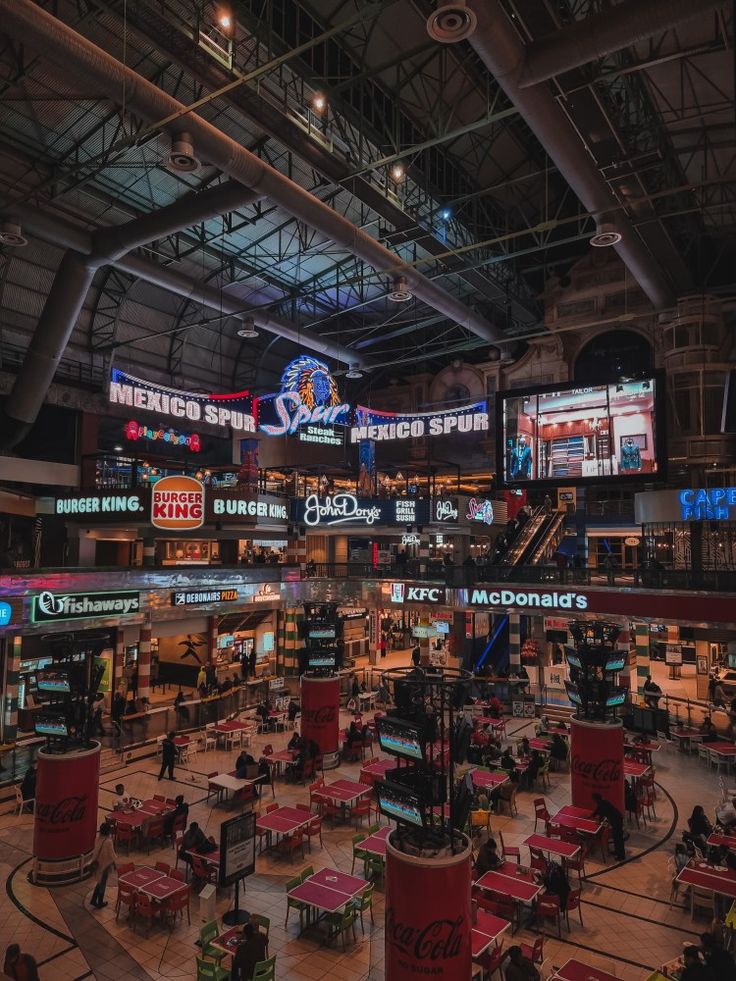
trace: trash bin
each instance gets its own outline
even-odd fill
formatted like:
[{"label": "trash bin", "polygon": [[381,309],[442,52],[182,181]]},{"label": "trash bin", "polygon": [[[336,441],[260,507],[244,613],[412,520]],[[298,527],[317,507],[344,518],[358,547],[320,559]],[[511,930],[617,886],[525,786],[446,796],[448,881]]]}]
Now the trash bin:
[{"label": "trash bin", "polygon": [[199,894],[200,917],[203,922],[210,922],[216,919],[216,887],[212,884],[207,884],[202,889]]}]

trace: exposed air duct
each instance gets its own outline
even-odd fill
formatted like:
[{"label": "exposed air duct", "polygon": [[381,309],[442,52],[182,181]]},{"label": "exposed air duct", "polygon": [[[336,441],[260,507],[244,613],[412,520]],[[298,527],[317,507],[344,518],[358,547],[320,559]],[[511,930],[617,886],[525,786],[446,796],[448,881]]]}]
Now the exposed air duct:
[{"label": "exposed air duct", "polygon": [[619,5],[610,7],[527,45],[525,51],[524,67],[519,78],[519,87],[529,87],[658,34],[662,33],[689,19],[701,18],[709,12],[723,6],[723,0],[627,0]]},{"label": "exposed air duct", "polygon": [[541,85],[522,89],[519,83],[524,68],[525,48],[508,18],[496,0],[470,0],[477,19],[477,28],[468,40],[514,105],[587,211],[598,218],[615,214],[616,231],[622,236],[615,249],[655,308],[659,309],[674,305],[675,296],[667,277],[639,237],[617,200],[603,179],[568,118],[547,87]]},{"label": "exposed air duct", "polygon": [[170,119],[161,127],[176,138],[181,131],[180,117],[185,113],[187,131],[199,157],[245,185],[276,202],[288,212],[381,272],[403,276],[415,297],[477,336],[492,343],[501,339],[501,330],[428,279],[339,213],[229,137],[196,113],[190,112],[178,101],[29,0],[0,0],[0,15],[4,33],[35,49],[66,70],[73,69],[80,79],[92,85],[94,90],[116,101],[125,90],[127,111],[153,124]]}]

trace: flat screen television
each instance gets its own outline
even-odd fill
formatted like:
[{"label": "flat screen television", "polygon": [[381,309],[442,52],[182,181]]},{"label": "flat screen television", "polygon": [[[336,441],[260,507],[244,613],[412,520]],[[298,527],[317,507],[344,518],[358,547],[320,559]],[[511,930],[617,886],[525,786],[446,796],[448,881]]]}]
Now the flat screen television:
[{"label": "flat screen television", "polygon": [[448,635],[450,630],[449,623],[444,621],[433,621],[433,625],[435,628],[437,634]]},{"label": "flat screen television", "polygon": [[627,698],[628,690],[624,688],[613,688],[610,689],[605,701],[606,707],[610,708],[622,706]]},{"label": "flat screen television", "polygon": [[333,625],[328,627],[309,627],[308,634],[309,639],[336,639],[336,629]]},{"label": "flat screen television", "polygon": [[54,694],[67,694],[71,692],[70,680],[67,671],[48,669],[49,668],[39,671],[37,678],[37,687],[38,691]]},{"label": "flat screen television", "polygon": [[426,809],[419,794],[399,785],[385,781],[378,781],[374,784],[380,812],[388,818],[422,828],[425,826]]},{"label": "flat screen television", "polygon": [[424,750],[426,742],[425,733],[420,725],[406,720],[387,716],[383,716],[376,720],[376,725],[381,749],[387,753],[409,759],[420,761],[424,761]]},{"label": "flat screen television", "polygon": [[619,672],[625,667],[626,661],[626,657],[622,655],[620,656],[613,657],[607,660],[604,668],[605,672]]},{"label": "flat screen television", "polygon": [[569,384],[533,387],[497,393],[497,455],[500,486],[569,485],[618,481],[623,479],[656,480],[665,477],[666,459],[664,432],[664,375],[657,373],[646,378],[591,385]]},{"label": "flat screen television", "polygon": [[37,735],[65,738],[69,736],[66,720],[63,715],[55,714],[38,714],[35,719],[34,724],[34,728]]},{"label": "flat screen television", "polygon": [[314,653],[308,653],[307,663],[309,670],[318,669],[335,669],[337,665],[337,658],[336,653],[316,652]]}]

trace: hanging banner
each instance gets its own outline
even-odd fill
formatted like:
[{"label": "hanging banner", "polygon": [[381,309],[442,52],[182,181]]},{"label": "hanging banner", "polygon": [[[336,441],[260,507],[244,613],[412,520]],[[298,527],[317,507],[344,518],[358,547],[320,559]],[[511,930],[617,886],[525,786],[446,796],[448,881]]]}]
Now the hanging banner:
[{"label": "hanging banner", "polygon": [[448,410],[440,410],[428,413],[402,413],[378,411],[364,406],[356,406],[355,423],[350,432],[350,442],[355,443],[367,439],[381,442],[419,438],[426,436],[446,436],[458,433],[486,433],[490,427],[486,401],[480,401],[468,405]]},{"label": "hanging banner", "polygon": [[108,395],[109,404],[156,413],[160,417],[170,417],[191,422],[202,422],[216,426],[230,427],[237,432],[255,432],[256,426],[253,411],[253,400],[248,391],[225,394],[204,394],[179,390],[149,382],[116,369],[112,369]]},{"label": "hanging banner", "polygon": [[351,405],[342,402],[337,385],[326,364],[311,356],[301,355],[286,366],[282,374],[280,392],[258,398],[256,404],[259,431],[274,436],[296,435],[301,441],[329,445],[342,445],[344,440],[343,432],[334,428],[337,423],[348,424]]}]

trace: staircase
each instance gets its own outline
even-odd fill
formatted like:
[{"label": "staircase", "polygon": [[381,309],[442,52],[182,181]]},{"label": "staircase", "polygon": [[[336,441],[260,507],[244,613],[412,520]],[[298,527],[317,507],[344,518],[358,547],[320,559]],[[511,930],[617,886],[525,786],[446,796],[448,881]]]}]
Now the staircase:
[{"label": "staircase", "polygon": [[571,705],[559,705],[551,703],[547,703],[541,707],[541,714],[545,715],[550,721],[555,723],[559,722],[563,722],[568,726],[574,711]]}]

